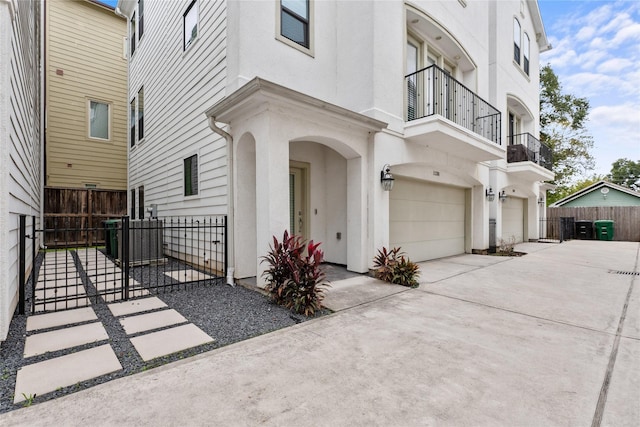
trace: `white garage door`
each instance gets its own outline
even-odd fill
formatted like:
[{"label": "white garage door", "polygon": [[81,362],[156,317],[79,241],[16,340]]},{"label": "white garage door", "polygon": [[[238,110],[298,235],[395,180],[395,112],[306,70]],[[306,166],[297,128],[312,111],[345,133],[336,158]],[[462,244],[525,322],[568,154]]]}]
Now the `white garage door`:
[{"label": "white garage door", "polygon": [[465,190],[458,188],[411,180],[397,178],[393,189],[390,193],[390,247],[399,247],[408,254],[411,260],[416,262],[464,253],[465,237]]},{"label": "white garage door", "polygon": [[502,205],[502,239],[508,241],[513,237],[517,243],[523,241],[524,233],[523,234],[524,218],[524,199],[512,197],[508,197]]}]

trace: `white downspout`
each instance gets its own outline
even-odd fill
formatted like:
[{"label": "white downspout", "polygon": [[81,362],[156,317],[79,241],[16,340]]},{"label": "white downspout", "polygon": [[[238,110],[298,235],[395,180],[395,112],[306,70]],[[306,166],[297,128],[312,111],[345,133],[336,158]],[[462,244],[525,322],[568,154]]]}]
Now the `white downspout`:
[{"label": "white downspout", "polygon": [[225,138],[227,149],[227,189],[228,196],[227,239],[228,244],[227,251],[228,251],[227,258],[227,285],[235,286],[234,277],[234,206],[233,175],[234,171],[233,164],[233,137],[227,132],[218,126],[214,117],[209,116],[208,121],[209,127],[217,134]]}]

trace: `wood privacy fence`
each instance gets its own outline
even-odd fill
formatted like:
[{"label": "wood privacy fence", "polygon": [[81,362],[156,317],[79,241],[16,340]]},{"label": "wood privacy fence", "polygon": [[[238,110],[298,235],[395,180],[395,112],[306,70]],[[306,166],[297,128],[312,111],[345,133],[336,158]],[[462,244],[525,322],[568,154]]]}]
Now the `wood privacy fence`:
[{"label": "wood privacy fence", "polygon": [[103,221],[110,219],[118,219],[127,214],[127,190],[116,190],[44,187],[44,229],[49,230],[44,233],[45,245],[50,248],[57,247],[62,247],[103,245],[105,243],[103,227]]},{"label": "wood privacy fence", "polygon": [[570,217],[577,221],[586,220],[590,221],[603,220],[614,220],[614,241],[629,241],[640,242],[640,206],[620,206],[618,207],[561,207],[547,208],[547,219],[550,220],[565,217]]}]

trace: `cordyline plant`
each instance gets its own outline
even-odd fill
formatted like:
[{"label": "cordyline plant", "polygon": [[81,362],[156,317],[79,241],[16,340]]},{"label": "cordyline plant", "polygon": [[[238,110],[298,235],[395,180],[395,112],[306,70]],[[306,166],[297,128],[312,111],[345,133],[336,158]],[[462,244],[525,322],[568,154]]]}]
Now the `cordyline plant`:
[{"label": "cordyline plant", "polygon": [[384,246],[374,258],[375,277],[381,280],[400,285],[415,288],[419,285],[417,278],[420,274],[418,265],[408,259],[399,247],[388,250]]},{"label": "cordyline plant", "polygon": [[325,275],[320,267],[323,260],[323,251],[318,248],[320,244],[310,241],[307,245],[302,237],[288,234],[286,230],[280,243],[274,235],[272,245],[267,255],[263,257],[261,262],[265,262],[270,266],[263,274],[267,281],[266,289],[270,294],[273,301],[306,316],[313,315],[320,309],[326,287],[329,286],[325,279]]}]

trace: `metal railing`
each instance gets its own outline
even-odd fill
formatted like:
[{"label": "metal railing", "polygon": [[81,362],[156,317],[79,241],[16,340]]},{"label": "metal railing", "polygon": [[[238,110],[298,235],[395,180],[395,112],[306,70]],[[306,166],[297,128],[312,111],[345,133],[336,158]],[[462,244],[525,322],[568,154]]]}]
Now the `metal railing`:
[{"label": "metal railing", "polygon": [[527,161],[533,162],[549,170],[552,170],[552,150],[547,146],[529,133],[523,133],[510,136],[508,138],[507,159],[508,163]]},{"label": "metal railing", "polygon": [[[227,229],[226,216],[196,217],[173,217],[158,219],[132,220],[125,216],[118,220],[105,221],[104,226],[90,228],[78,217],[54,218],[43,229],[36,229],[34,224],[32,236],[26,233],[26,217],[21,216],[20,238],[21,248],[25,247],[26,240],[35,236],[42,242],[49,242],[51,246],[41,248],[34,262],[29,278],[20,277],[20,305],[22,311],[25,305],[25,290],[30,282],[31,312],[46,312],[86,306],[100,302],[110,302],[140,297],[153,293],[172,291],[202,285],[225,283],[227,263]],[[25,253],[21,249],[19,264],[24,265]],[[106,245],[95,245],[96,240]],[[78,241],[80,235],[85,241]]]},{"label": "metal railing", "polygon": [[501,146],[501,114],[498,110],[451,76],[445,70],[433,65],[408,75],[405,78],[405,83],[407,103],[407,122],[434,115],[439,115]]}]

